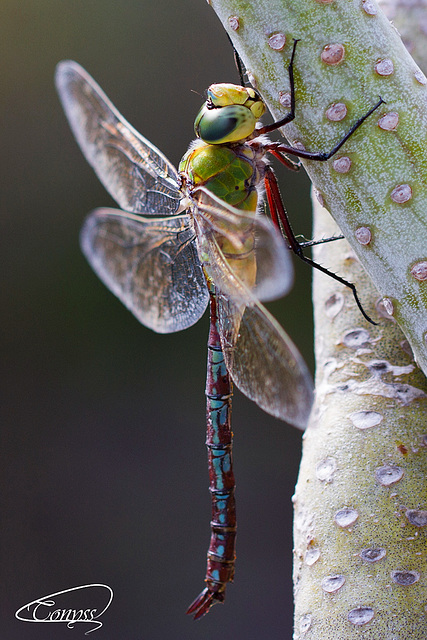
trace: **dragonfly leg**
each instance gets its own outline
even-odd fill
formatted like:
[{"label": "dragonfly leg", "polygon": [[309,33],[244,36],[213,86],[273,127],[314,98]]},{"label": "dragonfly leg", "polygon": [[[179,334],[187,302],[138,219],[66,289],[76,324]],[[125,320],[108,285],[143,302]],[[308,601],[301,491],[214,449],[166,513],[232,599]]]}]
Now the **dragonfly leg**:
[{"label": "dragonfly leg", "polygon": [[295,116],[295,87],[293,69],[296,47],[300,39],[294,39],[293,48],[289,65],[288,66],[288,73],[290,88],[290,110],[283,118],[278,121],[260,128],[256,130],[256,136],[272,132],[294,120]]},{"label": "dragonfly leg", "polygon": [[[350,137],[362,124],[381,104],[385,104],[385,101],[380,97],[378,102],[356,121],[350,129],[336,145],[329,152],[311,152],[277,142],[272,142],[263,146],[265,150],[270,152],[279,160],[289,168],[295,168],[300,165],[289,166],[292,161],[288,158],[286,154],[290,154],[300,158],[317,161],[326,161],[332,157],[344,144]],[[269,125],[267,125],[256,130],[256,136],[269,133],[282,127],[295,119],[295,87],[293,69],[296,47],[299,40],[295,38],[288,70],[290,89],[290,111],[281,119]]]},{"label": "dragonfly leg", "polygon": [[337,240],[341,240],[345,238],[345,236],[341,234],[337,235],[335,235],[331,237],[323,238],[322,238],[318,240],[314,240],[306,241],[308,240],[300,241],[299,240],[300,247],[303,249],[309,247],[327,243],[332,242]]},{"label": "dragonfly leg", "polygon": [[375,110],[379,108],[381,104],[385,104],[385,101],[380,97],[379,101],[354,123],[350,129],[330,151],[326,152],[311,152],[295,147],[283,144],[280,142],[273,142],[263,145],[264,150],[271,153],[285,165],[289,168],[289,160],[286,154],[294,155],[300,158],[316,161],[327,161],[338,151],[351,136]]},{"label": "dragonfly leg", "polygon": [[210,297],[210,327],[208,343],[208,362],[206,388],[207,410],[207,435],[206,442],[208,453],[209,478],[212,503],[211,538],[207,556],[206,587],[188,608],[187,613],[194,615],[194,619],[198,619],[207,613],[213,604],[224,601],[226,585],[233,580],[234,572],[236,529],[236,515],[234,491],[235,487],[232,458],[231,404],[232,396],[232,384],[225,363],[220,340],[215,292],[213,286],[208,282]]},{"label": "dragonfly leg", "polygon": [[239,77],[241,86],[245,86],[244,72],[243,67],[244,66],[239,54],[234,46],[234,45],[230,37],[226,31],[226,35],[233,50],[234,59],[236,68],[238,72]]},{"label": "dragonfly leg", "polygon": [[287,238],[291,250],[302,260],[314,268],[329,276],[351,289],[356,303],[364,318],[373,325],[377,325],[364,310],[357,293],[356,286],[352,283],[342,278],[311,259],[304,255],[302,246],[297,240],[290,223],[289,218],[284,206],[279,189],[276,176],[272,168],[267,165],[264,178],[266,193],[272,220],[273,222]]},{"label": "dragonfly leg", "polygon": [[[268,151],[277,159],[290,170],[297,171],[301,168],[301,164],[299,161],[295,162],[285,154],[278,151],[274,148],[269,148]],[[268,143],[267,146],[271,146]]]}]

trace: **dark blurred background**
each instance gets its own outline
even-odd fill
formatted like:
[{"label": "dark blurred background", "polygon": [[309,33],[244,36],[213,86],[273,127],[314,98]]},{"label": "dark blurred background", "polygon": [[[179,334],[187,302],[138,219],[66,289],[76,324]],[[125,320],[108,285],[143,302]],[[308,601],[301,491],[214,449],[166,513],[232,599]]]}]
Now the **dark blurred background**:
[{"label": "dark blurred background", "polygon": [[[94,76],[128,120],[177,164],[193,135],[193,121],[203,99],[199,96],[212,81],[238,81],[230,45],[215,14],[204,0],[123,0],[2,0],[0,12],[1,124],[1,191],[2,355],[0,537],[0,632],[7,640],[82,638],[88,627],[67,628],[64,624],[31,624],[15,620],[15,610],[38,597],[83,584],[104,583],[114,590],[114,599],[96,636],[105,640],[166,640],[292,639],[291,550],[291,499],[298,469],[301,433],[265,414],[236,390],[233,411],[238,517],[238,557],[235,583],[228,588],[226,606],[216,607],[197,624],[184,611],[202,588],[209,535],[210,508],[204,439],[207,316],[189,331],[159,336],[141,326],[95,277],[79,250],[78,233],[85,214],[94,207],[113,204],[80,153],[72,137],[52,84],[55,64],[63,58],[75,58]],[[269,306],[290,333],[311,365],[310,269],[301,266],[292,295]],[[296,231],[310,235],[308,188],[306,179],[278,167],[282,191]]]}]

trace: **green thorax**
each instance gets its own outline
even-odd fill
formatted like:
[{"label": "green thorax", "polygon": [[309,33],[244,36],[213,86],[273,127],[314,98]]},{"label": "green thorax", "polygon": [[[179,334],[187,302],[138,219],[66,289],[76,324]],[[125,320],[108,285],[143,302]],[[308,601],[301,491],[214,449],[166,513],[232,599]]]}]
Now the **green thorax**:
[{"label": "green thorax", "polygon": [[257,195],[256,186],[260,180],[259,172],[256,166],[256,155],[254,150],[246,144],[236,144],[229,146],[208,144],[202,141],[197,141],[189,149],[180,162],[179,171],[185,175],[188,182],[195,186],[203,186],[225,202],[239,209],[250,211],[256,211],[257,203]]}]

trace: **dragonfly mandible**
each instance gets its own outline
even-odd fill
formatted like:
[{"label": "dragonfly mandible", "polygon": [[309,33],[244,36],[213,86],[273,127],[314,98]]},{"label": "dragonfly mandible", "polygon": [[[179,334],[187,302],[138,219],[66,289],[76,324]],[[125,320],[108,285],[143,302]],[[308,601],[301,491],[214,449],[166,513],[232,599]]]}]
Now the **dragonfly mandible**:
[{"label": "dragonfly mandible", "polygon": [[[63,61],[57,66],[56,85],[73,133],[86,158],[121,210],[101,208],[88,215],[81,232],[81,248],[98,276],[144,325],[160,333],[179,331],[197,322],[203,314],[210,298],[210,322],[207,383],[207,441],[213,516],[205,588],[188,610],[197,618],[205,614],[214,603],[223,601],[226,586],[234,575],[235,535],[234,477],[232,467],[230,415],[232,387],[230,378],[242,392],[269,413],[301,428],[305,427],[312,401],[312,385],[310,373],[291,339],[258,300],[273,300],[289,291],[293,276],[290,253],[278,229],[266,218],[256,214],[256,196],[260,175],[253,162],[256,152],[242,148],[239,156],[239,145],[213,147],[219,150],[232,149],[233,161],[221,173],[232,184],[231,191],[249,192],[250,206],[226,202],[204,185],[191,178],[189,172],[197,166],[184,157],[180,174],[160,151],[127,123],[88,73],[74,61]],[[246,176],[248,159],[252,161],[253,175]],[[212,153],[211,168],[218,165],[218,156]]]}]

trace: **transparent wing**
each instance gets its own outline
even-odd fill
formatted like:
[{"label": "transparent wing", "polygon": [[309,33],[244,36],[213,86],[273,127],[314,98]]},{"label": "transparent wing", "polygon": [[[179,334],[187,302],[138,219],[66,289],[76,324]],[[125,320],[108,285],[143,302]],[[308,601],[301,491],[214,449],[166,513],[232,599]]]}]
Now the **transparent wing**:
[{"label": "transparent wing", "polygon": [[222,345],[227,368],[236,386],[249,398],[266,412],[301,429],[306,427],[313,400],[313,384],[309,370],[298,350],[288,335],[267,310],[255,300],[243,309],[224,296],[219,294],[218,301],[219,321]]},{"label": "transparent wing", "polygon": [[257,296],[271,299],[286,292],[292,279],[287,271],[290,267],[289,251],[282,239],[265,219],[244,214],[232,208],[228,210],[209,203],[204,194],[203,203],[198,203],[195,215],[196,223],[202,227],[202,232],[197,238],[199,253],[208,276],[214,283],[217,297],[221,340],[227,368],[236,386],[265,411],[300,428],[305,428],[312,404],[313,388],[311,376],[305,362],[290,338],[284,330],[258,301]]},{"label": "transparent wing", "polygon": [[169,333],[184,329],[194,324],[204,314],[209,298],[204,274],[197,253],[194,234],[187,215],[182,215],[165,218],[145,218],[113,209],[97,209],[88,216],[81,230],[81,247],[92,268],[103,282],[125,305],[141,323],[159,333]]},{"label": "transparent wing", "polygon": [[172,215],[177,211],[182,195],[179,190],[177,171],[161,152],[140,134],[123,118],[91,76],[80,65],[72,61],[63,61],[57,65],[55,80],[58,92],[73,133],[83,153],[104,186],[121,208],[135,213]]},{"label": "transparent wing", "polygon": [[198,239],[199,255],[207,273],[214,283],[217,290],[230,298],[244,303],[249,293],[249,300],[256,299],[266,301],[276,299],[288,293],[293,283],[293,269],[290,252],[281,234],[267,218],[240,210],[228,205],[201,186],[194,190],[195,198],[194,216]]}]

